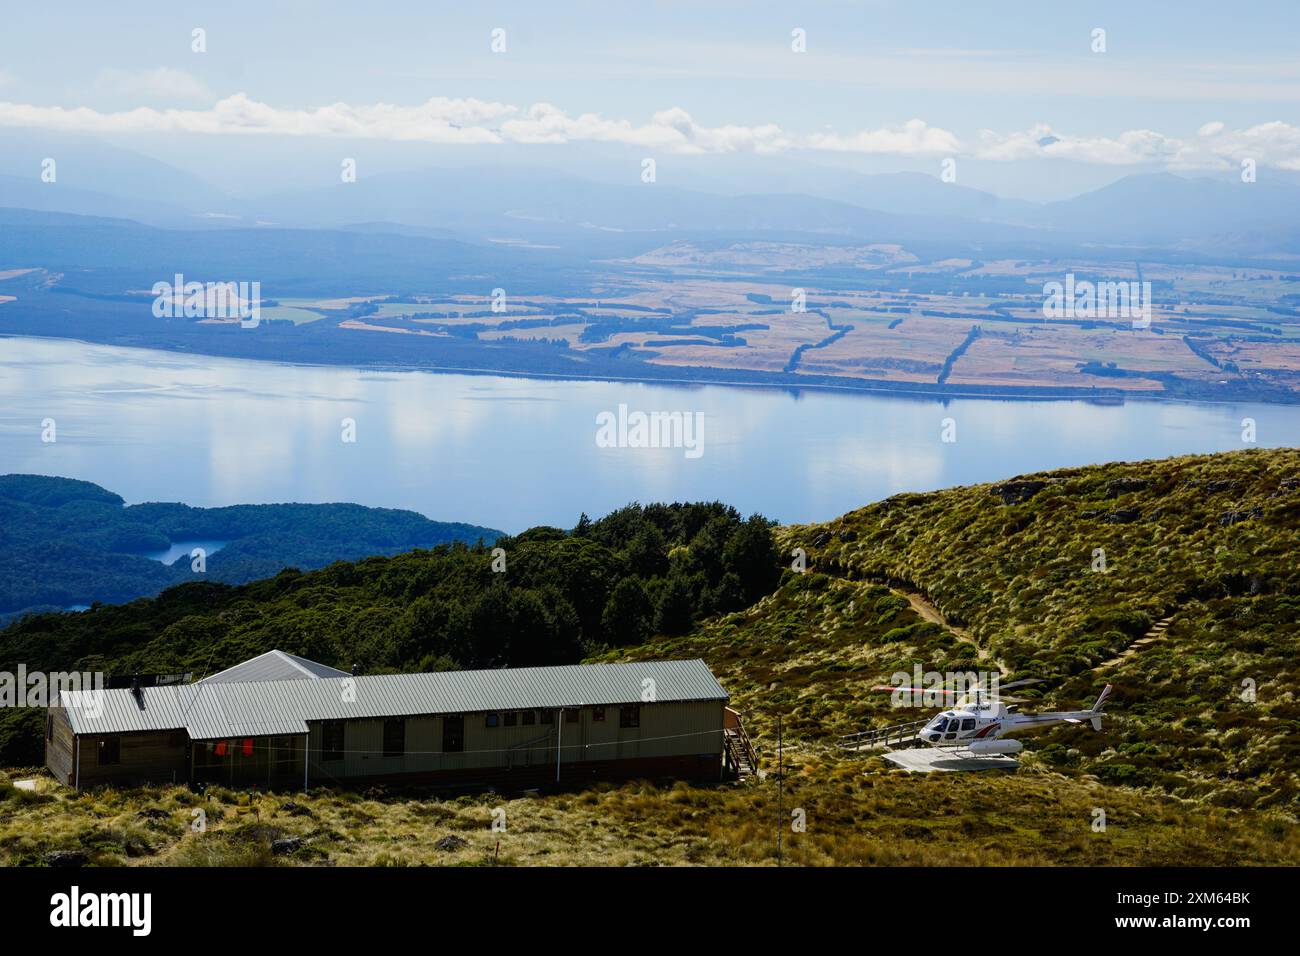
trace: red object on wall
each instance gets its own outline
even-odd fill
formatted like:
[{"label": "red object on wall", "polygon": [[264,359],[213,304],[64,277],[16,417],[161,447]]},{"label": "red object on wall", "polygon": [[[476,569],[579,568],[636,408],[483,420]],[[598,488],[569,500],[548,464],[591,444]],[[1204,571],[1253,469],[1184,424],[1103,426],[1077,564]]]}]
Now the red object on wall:
[{"label": "red object on wall", "polygon": [[244,756],[248,757],[253,755],[254,747],[254,741],[250,738],[243,739],[242,748],[242,752]]},{"label": "red object on wall", "polygon": [[218,742],[215,747],[214,752],[217,757],[223,757],[226,755],[227,747],[227,742],[223,740]]}]

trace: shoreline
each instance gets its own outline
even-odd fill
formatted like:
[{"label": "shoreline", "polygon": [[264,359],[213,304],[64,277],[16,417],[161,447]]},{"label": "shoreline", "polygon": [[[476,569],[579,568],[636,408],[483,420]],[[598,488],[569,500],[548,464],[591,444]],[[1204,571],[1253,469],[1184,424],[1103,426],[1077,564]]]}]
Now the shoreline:
[{"label": "shoreline", "polygon": [[[0,340],[56,341],[159,354],[208,358],[285,367],[352,370],[358,372],[381,372],[468,375],[529,380],[620,383],[679,388],[713,387],[852,395],[881,396],[943,403],[954,399],[1026,402],[1078,402],[1107,407],[1121,406],[1130,401],[1164,404],[1219,405],[1255,404],[1282,407],[1300,406],[1300,394],[1288,402],[1252,396],[1220,399],[1204,397],[1133,393],[1062,388],[1059,394],[1043,389],[1021,392],[981,391],[959,386],[923,385],[903,387],[872,380],[857,380],[862,384],[840,384],[822,379],[794,382],[679,377],[565,373],[426,364],[319,362],[251,357],[218,352],[123,344],[69,336],[0,332]],[[746,369],[757,376],[771,374]],[[1036,390],[1047,394],[1031,394]]]}]

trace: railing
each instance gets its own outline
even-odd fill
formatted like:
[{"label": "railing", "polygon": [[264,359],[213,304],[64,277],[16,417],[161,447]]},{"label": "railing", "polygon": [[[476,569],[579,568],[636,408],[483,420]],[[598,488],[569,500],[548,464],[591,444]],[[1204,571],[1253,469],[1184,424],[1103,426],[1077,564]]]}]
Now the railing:
[{"label": "railing", "polygon": [[879,728],[842,736],[837,739],[837,745],[840,749],[855,751],[888,746],[892,744],[901,745],[917,740],[917,731],[928,723],[928,718],[883,728]]},{"label": "railing", "polygon": [[724,742],[729,763],[738,772],[742,764],[742,757],[752,771],[757,772],[758,764],[756,749],[744,726],[740,714],[727,706],[724,710]]}]

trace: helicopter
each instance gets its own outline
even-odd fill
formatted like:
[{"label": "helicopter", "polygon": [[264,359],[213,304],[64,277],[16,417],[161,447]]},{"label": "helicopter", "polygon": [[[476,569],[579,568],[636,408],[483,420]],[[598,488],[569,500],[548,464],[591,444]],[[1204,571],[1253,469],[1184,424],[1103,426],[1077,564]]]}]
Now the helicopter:
[{"label": "helicopter", "polygon": [[[1079,724],[1088,723],[1096,731],[1101,731],[1104,708],[1113,689],[1108,683],[1089,710],[1030,713],[1021,713],[1014,710],[1021,700],[983,693],[978,688],[972,693],[947,690],[877,686],[873,690],[894,692],[903,691],[957,697],[954,706],[937,715],[916,732],[916,739],[933,747],[967,752],[973,756],[1003,756],[1019,753],[1024,747],[1020,741],[1006,737],[1011,733],[1063,723]],[[1002,689],[1042,682],[1032,678],[1001,685]]]}]

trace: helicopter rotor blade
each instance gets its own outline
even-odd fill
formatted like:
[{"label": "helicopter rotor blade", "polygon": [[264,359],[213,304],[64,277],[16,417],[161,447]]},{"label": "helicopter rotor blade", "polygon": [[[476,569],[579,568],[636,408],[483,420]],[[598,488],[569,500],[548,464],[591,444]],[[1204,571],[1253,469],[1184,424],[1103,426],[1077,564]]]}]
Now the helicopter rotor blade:
[{"label": "helicopter rotor blade", "polygon": [[890,692],[899,691],[905,691],[914,693],[929,694],[938,694],[955,697],[963,695],[958,692],[950,690],[886,685],[878,685],[871,688],[874,691]]},{"label": "helicopter rotor blade", "polygon": [[1006,689],[1038,683],[1044,683],[1043,679],[1037,678],[1028,678],[1010,682],[998,684],[999,690]]}]

